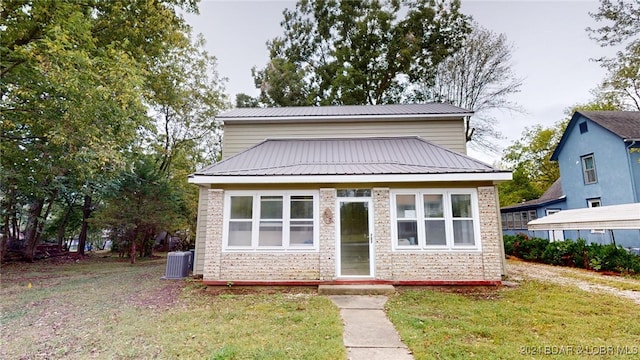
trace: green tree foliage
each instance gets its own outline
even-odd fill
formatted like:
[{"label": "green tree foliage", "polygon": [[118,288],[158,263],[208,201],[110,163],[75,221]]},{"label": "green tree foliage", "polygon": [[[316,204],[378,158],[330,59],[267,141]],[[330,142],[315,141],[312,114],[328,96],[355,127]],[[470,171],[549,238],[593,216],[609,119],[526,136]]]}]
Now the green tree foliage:
[{"label": "green tree foliage", "polygon": [[588,28],[591,37],[602,46],[624,46],[623,50],[618,51],[615,58],[606,58],[598,59],[602,66],[607,69],[609,73],[603,84],[603,88],[613,96],[623,100],[624,108],[640,110],[640,2],[623,0],[601,0],[598,11],[590,15],[597,21],[604,24],[596,29]]},{"label": "green tree foliage", "polygon": [[96,212],[93,222],[103,228],[110,229],[117,248],[123,250],[128,250],[131,257],[131,263],[135,262],[137,251],[141,256],[149,254],[154,243],[156,234],[163,229],[174,230],[188,228],[188,220],[183,215],[187,213],[181,190],[173,185],[166,176],[160,172],[153,157],[139,154],[135,156],[136,160],[132,171],[126,171],[112,184],[112,188],[105,197],[103,206]]},{"label": "green tree foliage", "polygon": [[435,67],[459,48],[469,30],[467,17],[459,12],[459,0],[441,2],[430,0],[318,1],[300,0],[294,10],[285,10],[282,25],[284,35],[267,42],[271,59],[265,68],[252,70],[256,86],[261,92],[260,101],[267,106],[381,104],[402,102],[412,91],[411,84],[418,82],[428,82],[433,79]]},{"label": "green tree foliage", "polygon": [[472,26],[472,31],[464,40],[461,48],[439,64],[433,81],[419,84],[415,99],[448,103],[474,111],[474,117],[466,119],[465,128],[466,141],[483,149],[497,151],[493,140],[499,139],[501,135],[496,129],[496,119],[491,116],[491,110],[519,110],[518,106],[508,100],[508,96],[518,92],[522,84],[522,80],[516,77],[512,69],[512,56],[513,48],[504,34],[497,34],[474,22]]},{"label": "green tree foliage", "polygon": [[[0,27],[3,33],[0,39],[0,112],[0,189],[2,193],[2,208],[3,224],[13,224],[16,218],[28,218],[25,233],[28,243],[24,256],[30,260],[50,214],[59,213],[54,206],[57,199],[83,199],[79,194],[92,195],[128,167],[128,155],[132,149],[143,144],[139,139],[142,129],[153,129],[153,123],[147,115],[147,103],[142,95],[149,86],[150,74],[159,66],[156,61],[174,49],[188,46],[188,28],[177,10],[196,11],[195,1],[187,0],[142,1],[138,2],[89,0],[84,2],[40,1],[5,1],[0,8]],[[6,243],[7,231],[2,242]]]},{"label": "green tree foliage", "polygon": [[560,176],[558,164],[549,160],[552,154],[560,140],[568,121],[560,121],[550,127],[539,125],[524,128],[521,139],[514,142],[506,148],[503,157],[503,162],[514,170],[514,177],[512,181],[500,185],[500,196],[502,205],[510,205],[521,201],[535,199],[550,187]]}]

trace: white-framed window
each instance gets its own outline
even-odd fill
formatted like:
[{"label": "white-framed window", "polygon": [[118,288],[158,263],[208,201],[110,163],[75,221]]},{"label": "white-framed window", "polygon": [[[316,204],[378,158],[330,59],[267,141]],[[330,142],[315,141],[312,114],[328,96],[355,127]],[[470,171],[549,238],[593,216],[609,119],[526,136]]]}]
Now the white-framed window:
[{"label": "white-framed window", "polygon": [[591,155],[586,155],[581,157],[582,167],[583,168],[584,184],[592,184],[597,182],[597,176],[594,157],[592,153]]},{"label": "white-framed window", "polygon": [[479,250],[480,244],[479,215],[477,193],[475,189],[439,189],[399,190],[391,191],[392,211],[392,226],[393,250],[454,250],[458,249]]},{"label": "white-framed window", "polygon": [[226,191],[225,196],[223,214],[223,250],[229,251],[318,251],[319,226],[318,221],[319,215],[318,192],[310,191]]}]

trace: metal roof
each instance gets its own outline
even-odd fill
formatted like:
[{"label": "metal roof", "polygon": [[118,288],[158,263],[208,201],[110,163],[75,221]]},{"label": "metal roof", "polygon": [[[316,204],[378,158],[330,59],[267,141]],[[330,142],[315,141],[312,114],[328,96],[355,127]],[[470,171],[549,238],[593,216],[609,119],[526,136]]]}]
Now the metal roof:
[{"label": "metal roof", "polygon": [[596,207],[592,208],[588,208],[565,210],[528,222],[528,230],[572,230],[595,229],[640,229],[640,203],[626,204]]},{"label": "metal roof", "polygon": [[473,111],[468,110],[448,104],[440,103],[426,103],[424,104],[399,104],[377,105],[357,105],[323,106],[278,107],[264,108],[236,108],[218,115],[217,119],[225,121],[238,121],[243,120],[250,121],[254,120],[272,121],[276,119],[303,119],[307,120],[332,118],[336,119],[345,118],[393,118],[399,120],[409,117],[461,117],[473,115]]},{"label": "metal roof", "polygon": [[484,163],[433,144],[418,137],[383,137],[377,138],[289,139],[269,139],[231,157],[195,173],[194,175],[213,176],[305,176],[328,175],[376,175],[480,173],[511,173],[496,169]]},{"label": "metal roof", "polygon": [[549,187],[545,193],[537,199],[526,201],[521,203],[503,207],[502,206],[501,210],[512,210],[525,209],[536,208],[548,204],[554,203],[565,199],[566,197],[563,192],[560,177]]}]

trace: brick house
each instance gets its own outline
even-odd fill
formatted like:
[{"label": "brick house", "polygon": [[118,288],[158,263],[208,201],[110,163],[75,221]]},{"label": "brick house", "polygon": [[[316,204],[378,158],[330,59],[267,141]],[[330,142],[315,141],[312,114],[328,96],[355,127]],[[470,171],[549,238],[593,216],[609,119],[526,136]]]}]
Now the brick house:
[{"label": "brick house", "polygon": [[201,274],[205,284],[296,284],[307,285],[356,282],[423,285],[434,284],[497,284],[504,272],[499,210],[496,183],[511,179],[511,172],[498,170],[467,156],[463,121],[473,113],[450,104],[424,104],[233,109],[216,117],[224,123],[223,160],[190,175],[189,182],[199,186],[199,203],[194,274]]}]

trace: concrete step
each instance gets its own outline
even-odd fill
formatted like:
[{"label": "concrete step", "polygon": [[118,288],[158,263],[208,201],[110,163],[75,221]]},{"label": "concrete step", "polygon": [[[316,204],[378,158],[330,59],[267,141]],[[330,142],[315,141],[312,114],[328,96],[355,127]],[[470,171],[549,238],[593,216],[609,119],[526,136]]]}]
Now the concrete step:
[{"label": "concrete step", "polygon": [[318,285],[318,293],[321,295],[389,295],[394,293],[395,289],[393,285],[363,285],[358,284],[354,285]]}]

